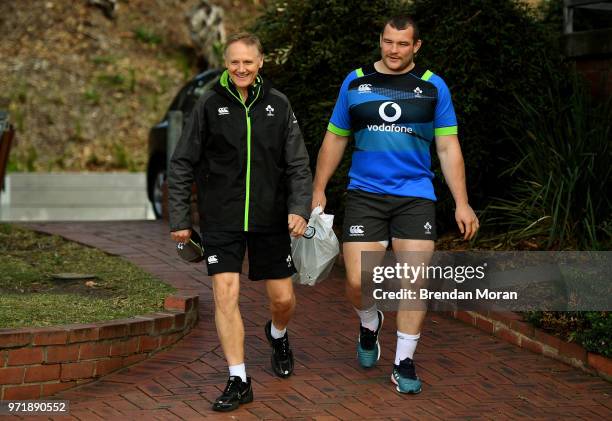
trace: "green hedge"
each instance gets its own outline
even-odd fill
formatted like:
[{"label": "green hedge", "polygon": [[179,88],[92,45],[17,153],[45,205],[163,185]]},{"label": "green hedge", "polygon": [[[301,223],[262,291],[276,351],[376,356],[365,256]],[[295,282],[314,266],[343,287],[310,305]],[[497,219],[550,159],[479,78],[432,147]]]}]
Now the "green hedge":
[{"label": "green hedge", "polygon": [[525,319],[536,326],[552,332],[567,341],[575,342],[583,346],[588,351],[600,354],[607,357],[612,358],[612,320],[612,313],[608,312],[552,312],[534,311],[525,313]]},{"label": "green hedge", "polygon": [[378,59],[378,31],[389,11],[400,11],[400,1],[384,1],[362,2],[315,0],[306,2],[294,0],[284,1],[272,1],[266,11],[257,21],[253,30],[261,37],[266,54],[266,63],[262,71],[290,97],[308,143],[312,146],[320,144],[343,78],[352,70]]},{"label": "green hedge", "polygon": [[[291,0],[287,1],[271,1],[264,13],[257,21],[252,30],[260,36],[266,53],[266,61],[262,73],[266,76],[289,97],[305,137],[313,168],[342,81],[349,72],[379,58],[378,33],[385,20],[386,15],[401,11],[401,1],[381,1],[357,2],[341,0],[316,0],[308,1]],[[343,192],[347,184],[347,175],[350,164],[350,153],[346,153],[340,169],[328,185],[328,211],[338,214],[342,212]]]},{"label": "green hedge", "polygon": [[[503,194],[507,186],[499,181],[500,170],[507,166],[507,159],[517,159],[516,147],[501,126],[501,117],[506,114],[520,116],[525,112],[516,100],[516,96],[540,111],[550,109],[546,95],[549,84],[565,78],[567,73],[557,41],[557,34],[550,31],[550,26],[541,24],[534,11],[520,2],[505,0],[415,0],[409,9],[419,23],[424,43],[417,61],[443,76],[449,86],[459,121],[459,135],[466,164],[468,191],[473,206],[482,209],[491,197]],[[442,187],[442,175],[438,172],[436,190],[440,199],[441,221],[449,221],[454,225],[452,217],[453,202],[448,190]]]},{"label": "green hedge", "polygon": [[566,80],[550,84],[544,97],[552,110],[538,109],[517,96],[517,102],[522,106],[522,112],[518,114],[505,113],[501,119],[501,125],[519,154],[519,158],[505,165],[507,169],[502,179],[509,187],[494,200],[487,211],[489,224],[495,223],[503,233],[501,237],[510,244],[529,238],[541,238],[544,247],[554,249],[608,250],[612,244],[612,198],[607,190],[606,181],[612,180],[612,141],[612,100],[602,101],[592,99],[584,83],[578,75],[573,75]]},{"label": "green hedge", "polygon": [[[501,112],[521,113],[513,95],[517,95],[539,109],[547,107],[542,98],[551,77],[564,78],[565,73],[555,34],[551,34],[550,25],[541,25],[534,13],[518,2],[507,0],[416,0],[411,3],[377,0],[366,2],[313,0],[308,2],[287,0],[272,1],[252,29],[262,38],[267,57],[263,71],[291,100],[303,130],[313,165],[342,81],[349,71],[379,59],[378,34],[387,17],[402,12],[412,14],[420,24],[423,44],[416,61],[443,77],[450,87],[459,121],[460,137],[467,165],[468,187],[472,202],[478,207],[483,207],[488,197],[499,193],[500,187],[496,179],[501,159],[513,155],[513,146],[499,126]],[[347,153],[340,169],[328,187],[328,201],[330,209],[341,213],[343,193],[350,161]],[[438,177],[436,189],[439,198],[440,222],[454,229],[453,202],[447,188],[441,186],[442,178]],[[559,69],[553,74],[544,72],[543,68]],[[440,175],[437,162],[434,169]]]}]

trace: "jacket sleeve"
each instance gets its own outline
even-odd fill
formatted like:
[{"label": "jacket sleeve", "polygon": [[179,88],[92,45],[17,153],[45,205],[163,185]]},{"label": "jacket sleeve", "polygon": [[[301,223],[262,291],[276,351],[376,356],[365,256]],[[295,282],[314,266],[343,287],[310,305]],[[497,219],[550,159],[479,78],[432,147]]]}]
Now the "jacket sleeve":
[{"label": "jacket sleeve", "polygon": [[288,196],[287,201],[288,210],[289,214],[295,214],[303,217],[308,220],[311,214],[312,190],[312,177],[309,165],[309,158],[297,120],[289,104],[287,119],[287,138],[285,144],[285,156],[287,167],[286,171]]},{"label": "jacket sleeve", "polygon": [[168,203],[170,230],[175,231],[191,228],[191,196],[195,170],[200,161],[204,142],[203,135],[205,127],[204,110],[204,102],[200,100],[196,104],[183,128],[182,133],[171,159],[168,172]]}]

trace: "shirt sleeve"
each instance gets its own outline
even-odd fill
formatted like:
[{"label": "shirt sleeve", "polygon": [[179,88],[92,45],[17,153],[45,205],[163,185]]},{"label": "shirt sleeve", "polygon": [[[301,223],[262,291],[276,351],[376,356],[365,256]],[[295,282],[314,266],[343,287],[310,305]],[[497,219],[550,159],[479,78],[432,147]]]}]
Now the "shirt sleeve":
[{"label": "shirt sleeve", "polygon": [[290,104],[288,104],[286,122],[287,120],[287,138],[285,144],[286,178],[287,182],[287,201],[288,213],[299,215],[308,220],[311,212],[312,194],[312,177],[309,164],[309,156],[296,118],[293,112]]},{"label": "shirt sleeve", "polygon": [[458,132],[457,125],[457,121],[449,89],[443,79],[437,76],[433,76],[430,80],[438,88],[438,100],[436,105],[434,121],[434,133],[436,136],[451,135],[456,135]]},{"label": "shirt sleeve", "polygon": [[205,94],[197,102],[182,129],[181,135],[170,160],[167,179],[168,185],[168,208],[170,231],[176,231],[191,228],[191,199],[192,185],[194,181],[194,170],[202,158],[206,120],[204,108],[205,99],[209,96]]},{"label": "shirt sleeve", "polygon": [[327,130],[337,135],[348,137],[351,133],[351,125],[349,112],[348,91],[349,84],[356,78],[356,71],[352,71],[343,81],[333,112],[328,125]]}]

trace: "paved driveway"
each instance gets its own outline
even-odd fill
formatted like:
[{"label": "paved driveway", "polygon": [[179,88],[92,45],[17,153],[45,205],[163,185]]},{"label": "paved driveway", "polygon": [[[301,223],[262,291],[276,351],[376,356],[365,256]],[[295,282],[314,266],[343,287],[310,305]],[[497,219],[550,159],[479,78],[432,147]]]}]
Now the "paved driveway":
[{"label": "paved driveway", "polygon": [[297,287],[298,306],[295,317],[288,329],[296,360],[295,374],[288,379],[275,378],[270,369],[270,350],[262,330],[268,316],[263,285],[243,279],[241,287],[241,307],[246,333],[246,364],[249,375],[253,377],[255,401],[229,414],[214,413],[210,408],[213,399],[220,394],[228,375],[226,366],[214,327],[210,281],[201,265],[185,264],[177,258],[165,224],[155,221],[129,222],[53,223],[28,224],[37,229],[61,235],[124,257],[182,290],[200,294],[200,319],[197,327],[175,347],[148,360],[94,382],[57,395],[71,401],[71,416],[82,420],[111,419],[200,419],[204,418],[235,419],[408,419],[412,420],[487,419],[612,419],[612,384],[564,364],[508,344],[460,322],[442,317],[434,313],[428,315],[416,355],[418,372],[424,381],[423,392],[415,396],[400,395],[394,391],[389,378],[396,343],[394,316],[388,313],[381,337],[382,356],[376,369],[364,370],[359,367],[356,358],[358,318],[343,296],[343,272],[337,268],[332,277],[316,287]]}]

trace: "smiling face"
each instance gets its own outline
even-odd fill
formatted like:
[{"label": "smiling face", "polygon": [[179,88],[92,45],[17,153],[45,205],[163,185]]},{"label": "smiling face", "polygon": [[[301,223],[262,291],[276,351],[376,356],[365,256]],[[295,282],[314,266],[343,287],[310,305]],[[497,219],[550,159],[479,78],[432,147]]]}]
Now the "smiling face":
[{"label": "smiling face", "polygon": [[225,55],[225,65],[233,83],[241,93],[247,92],[248,87],[254,83],[258,74],[259,69],[263,66],[263,57],[260,53],[256,45],[248,45],[244,42],[240,41],[236,41],[227,47]]},{"label": "smiling face", "polygon": [[406,29],[400,30],[394,28],[387,24],[380,38],[381,58],[381,62],[385,69],[390,73],[403,73],[409,71],[413,66],[414,55],[419,49],[421,45],[421,40],[414,41],[414,28],[411,26],[407,26]]}]

